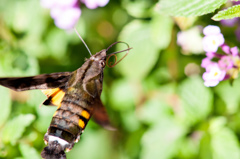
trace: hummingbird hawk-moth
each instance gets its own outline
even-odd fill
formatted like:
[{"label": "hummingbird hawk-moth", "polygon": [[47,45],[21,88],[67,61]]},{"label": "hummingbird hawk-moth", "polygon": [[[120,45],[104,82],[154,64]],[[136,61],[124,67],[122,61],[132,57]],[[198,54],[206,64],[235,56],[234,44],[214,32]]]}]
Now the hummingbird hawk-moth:
[{"label": "hummingbird hawk-moth", "polygon": [[45,144],[49,144],[41,151],[41,156],[46,159],[66,159],[65,151],[70,151],[79,139],[89,120],[92,116],[95,122],[107,129],[114,129],[111,125],[106,111],[102,103],[100,98],[102,90],[103,76],[103,70],[110,56],[114,55],[117,53],[130,50],[131,48],[121,51],[112,53],[107,56],[107,50],[119,41],[109,47],[93,55],[79,68],[73,72],[62,72],[47,74],[43,74],[35,76],[27,77],[0,78],[0,85],[4,86],[16,91],[23,91],[27,90],[40,89],[48,98],[42,103],[48,106],[52,105],[57,107],[57,109],[53,116],[51,123],[44,137]]}]

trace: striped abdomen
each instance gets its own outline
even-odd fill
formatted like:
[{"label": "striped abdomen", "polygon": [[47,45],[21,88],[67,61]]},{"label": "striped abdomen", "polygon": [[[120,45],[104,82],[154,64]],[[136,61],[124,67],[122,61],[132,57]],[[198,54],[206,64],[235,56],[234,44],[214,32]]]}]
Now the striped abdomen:
[{"label": "striped abdomen", "polygon": [[89,105],[88,103],[89,96],[84,98],[84,95],[78,96],[76,96],[72,93],[66,93],[60,105],[54,114],[49,128],[45,138],[48,142],[48,138],[52,136],[57,137],[64,140],[70,145],[65,147],[70,150],[73,147],[74,143],[78,141],[82,132],[85,128],[91,116],[92,109]]}]

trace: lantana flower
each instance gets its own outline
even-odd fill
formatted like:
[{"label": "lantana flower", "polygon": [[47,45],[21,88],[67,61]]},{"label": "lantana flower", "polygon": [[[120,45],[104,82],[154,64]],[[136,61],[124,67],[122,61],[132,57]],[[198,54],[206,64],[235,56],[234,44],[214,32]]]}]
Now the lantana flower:
[{"label": "lantana flower", "polygon": [[216,26],[208,25],[210,26],[205,27],[203,31],[203,32],[205,36],[203,39],[203,47],[204,51],[209,52],[216,52],[219,46],[222,46],[220,45],[224,44],[224,38],[220,31],[220,28]]},{"label": "lantana flower", "polygon": [[[201,66],[206,69],[206,71],[203,75],[204,83],[205,86],[210,87],[216,86],[220,81],[230,79],[228,78],[234,79],[238,77],[238,73],[240,70],[240,56],[238,48],[236,46],[231,48],[226,44],[224,42],[224,38],[220,31],[220,27],[210,25],[204,28],[203,32],[205,36],[203,39],[203,45],[205,45],[204,50],[206,51],[206,55],[207,57],[202,60],[202,62]],[[221,48],[224,53],[219,53],[217,52],[218,48]],[[209,42],[208,44],[206,43]]]},{"label": "lantana flower", "polygon": [[204,85],[208,87],[212,86],[216,86],[219,82],[223,80],[226,74],[226,71],[220,69],[218,64],[216,63],[212,63],[206,68],[207,70],[208,71],[203,74],[203,78],[205,82],[204,81]]},{"label": "lantana flower", "polygon": [[90,9],[94,9],[98,7],[102,7],[106,5],[109,1],[110,0],[81,0],[81,2],[85,3],[86,6]]},{"label": "lantana flower", "polygon": [[70,30],[68,29],[73,29],[77,22],[80,17],[81,13],[80,4],[81,2],[86,4],[85,5],[90,9],[94,9],[98,7],[102,7],[106,5],[109,1],[110,0],[80,0],[82,1],[76,0],[41,0],[41,5],[46,8],[49,8],[51,11],[51,16],[54,20],[55,25],[60,28],[63,29]]}]

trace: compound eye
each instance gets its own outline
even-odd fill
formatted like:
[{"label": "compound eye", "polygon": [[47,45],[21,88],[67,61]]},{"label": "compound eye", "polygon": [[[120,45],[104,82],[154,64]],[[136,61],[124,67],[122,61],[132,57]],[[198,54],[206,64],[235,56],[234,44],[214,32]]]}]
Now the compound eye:
[{"label": "compound eye", "polygon": [[100,63],[101,67],[105,67],[105,62],[104,61],[100,61]]}]

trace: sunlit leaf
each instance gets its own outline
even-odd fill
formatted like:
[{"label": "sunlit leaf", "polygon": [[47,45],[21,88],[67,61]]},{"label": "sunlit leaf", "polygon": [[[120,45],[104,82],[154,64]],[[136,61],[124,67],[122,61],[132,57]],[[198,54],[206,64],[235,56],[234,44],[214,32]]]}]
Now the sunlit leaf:
[{"label": "sunlit leaf", "polygon": [[6,88],[0,87],[0,102],[1,100],[0,109],[0,129],[2,126],[6,121],[7,120],[11,110],[11,106],[10,91]]},{"label": "sunlit leaf", "polygon": [[173,16],[188,16],[186,17],[194,16],[198,16],[213,12],[217,9],[222,5],[228,1],[226,0],[191,0],[193,1],[185,0],[160,0],[159,4],[156,7],[161,13]]},{"label": "sunlit leaf", "polygon": [[184,103],[185,104],[183,104],[186,115],[185,117],[187,121],[195,123],[194,122],[204,119],[210,112],[212,108],[213,96],[213,95],[209,88],[205,87],[203,84],[203,80],[199,77],[191,77],[182,82],[180,86],[179,87],[179,94],[182,99]]},{"label": "sunlit leaf", "polygon": [[225,19],[231,19],[236,17],[240,17],[240,5],[236,5],[231,7],[230,7],[224,10],[220,11],[215,15],[211,18],[216,21],[217,21]]},{"label": "sunlit leaf", "polygon": [[[239,159],[240,157],[239,144],[237,136],[236,136],[232,130],[228,128],[223,126],[222,124],[219,125],[219,122],[221,123],[222,119],[223,118],[219,118],[220,120],[220,121],[216,118],[217,119],[210,123],[213,124],[218,127],[218,128],[213,131],[211,131],[211,143],[213,154],[213,159],[230,159],[228,158],[235,159]],[[216,123],[217,121],[217,124]]]},{"label": "sunlit leaf", "polygon": [[141,18],[148,17],[150,13],[150,9],[153,3],[154,2],[147,0],[149,1],[137,0],[134,1],[130,0],[123,0],[122,5],[123,3],[123,5],[126,9],[130,15]]},{"label": "sunlit leaf", "polygon": [[22,135],[25,130],[26,127],[30,125],[35,118],[32,114],[28,114],[24,115],[20,115],[15,117],[6,124],[2,131],[2,133],[1,137],[3,141],[3,142],[8,143],[12,143],[10,144],[15,145],[17,141]]},{"label": "sunlit leaf", "polygon": [[161,49],[165,49],[169,45],[171,38],[173,25],[173,21],[170,17],[166,16],[162,16],[161,14],[154,14],[151,21],[151,34],[153,43],[155,44],[157,48]]},{"label": "sunlit leaf", "polygon": [[103,130],[94,130],[94,131],[87,128],[85,131],[81,136],[81,138],[78,144],[76,144],[72,150],[68,153],[67,154],[67,158],[72,159],[82,158],[87,159],[107,159],[114,158],[113,156],[111,157],[108,156],[112,155],[113,149],[113,147],[111,147],[110,142],[111,137],[108,131],[101,129]]},{"label": "sunlit leaf", "polygon": [[160,121],[149,129],[143,136],[141,145],[142,143],[141,159],[148,159],[153,158],[151,159],[160,158],[164,159],[171,158],[172,158],[177,151],[176,151],[179,145],[181,137],[183,136],[185,131],[183,127],[177,124],[177,122],[170,118],[164,118],[166,119]]},{"label": "sunlit leaf", "polygon": [[[156,62],[157,60],[158,51],[157,47],[153,44],[151,37],[151,32],[150,23],[137,20],[133,21],[123,28],[123,30],[120,35],[119,40],[127,42],[130,46],[131,47],[133,47],[128,56],[118,65],[118,69],[121,73],[129,78],[133,79],[137,79],[139,80],[146,76],[148,72],[149,72]],[[127,47],[121,45],[117,45],[119,46],[119,50],[125,49]]]},{"label": "sunlit leaf", "polygon": [[24,144],[22,142],[19,146],[19,148],[23,157],[25,158],[23,159],[41,159],[40,155],[36,150],[36,148],[35,150],[32,146],[31,148],[28,144]]},{"label": "sunlit leaf", "polygon": [[115,81],[112,87],[112,91],[110,100],[112,104],[111,105],[112,108],[116,110],[123,110],[123,111],[130,108],[130,109],[134,107],[134,99],[135,93],[133,85],[131,85],[131,83],[125,80],[121,80],[119,81]]},{"label": "sunlit leaf", "polygon": [[158,123],[161,120],[163,120],[168,117],[171,116],[171,111],[170,107],[165,104],[159,100],[157,99],[153,99],[146,101],[146,103],[145,104],[141,106],[140,110],[138,112],[138,116],[140,120],[146,123],[150,124],[154,123]]},{"label": "sunlit leaf", "polygon": [[227,110],[229,113],[233,113],[237,111],[239,105],[240,99],[240,93],[239,89],[240,85],[240,80],[238,79],[234,81],[233,85],[230,85],[229,81],[224,81],[219,85],[215,88],[216,92],[224,102],[227,108]]}]

